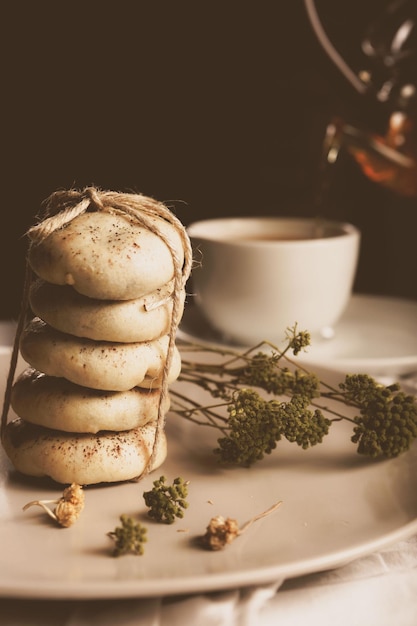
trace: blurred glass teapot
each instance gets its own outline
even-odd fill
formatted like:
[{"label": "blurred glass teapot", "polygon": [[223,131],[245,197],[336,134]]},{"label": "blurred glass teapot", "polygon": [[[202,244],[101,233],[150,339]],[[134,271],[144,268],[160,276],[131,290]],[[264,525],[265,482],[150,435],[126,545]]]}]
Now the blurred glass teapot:
[{"label": "blurred glass teapot", "polygon": [[377,6],[380,12],[364,30],[361,46],[363,66],[356,72],[351,68],[333,45],[323,27],[314,0],[304,0],[307,12],[315,33],[327,54],[358,93],[383,109],[385,127],[382,133],[368,128],[359,128],[335,116],[327,126],[324,141],[324,159],[329,164],[334,163],[343,147],[354,159],[366,177],[400,195],[408,197],[417,197],[417,0],[393,0]]}]

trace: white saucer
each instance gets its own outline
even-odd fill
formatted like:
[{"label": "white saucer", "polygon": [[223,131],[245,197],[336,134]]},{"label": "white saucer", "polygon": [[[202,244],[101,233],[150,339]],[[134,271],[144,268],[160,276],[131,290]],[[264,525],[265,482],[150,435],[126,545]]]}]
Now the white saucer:
[{"label": "white saucer", "polygon": [[[417,301],[370,295],[354,294],[331,339],[315,340],[307,350],[296,358],[304,364],[315,365],[345,373],[367,373],[374,376],[396,376],[417,370]],[[224,341],[217,331],[209,327],[196,306],[189,305],[185,310],[178,336],[182,340],[221,345],[232,345]]]}]

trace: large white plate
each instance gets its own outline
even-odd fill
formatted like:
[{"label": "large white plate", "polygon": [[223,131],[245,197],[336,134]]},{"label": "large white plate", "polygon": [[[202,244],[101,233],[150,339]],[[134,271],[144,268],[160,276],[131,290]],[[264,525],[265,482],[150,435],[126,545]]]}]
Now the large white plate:
[{"label": "large white plate", "polygon": [[[417,301],[388,297],[358,294],[354,294],[344,314],[334,330],[334,336],[328,339],[313,338],[311,346],[297,357],[305,364],[323,366],[344,373],[367,373],[377,376],[401,375],[417,368]],[[219,334],[206,323],[196,306],[191,305],[186,308],[178,337],[188,340],[221,345],[226,343]]]},{"label": "large white plate", "polygon": [[[225,469],[219,467],[212,452],[216,437],[211,429],[196,426],[171,415],[168,420],[169,455],[164,467],[141,482],[86,488],[86,508],[76,524],[68,529],[58,528],[36,507],[22,511],[23,504],[34,499],[59,497],[63,489],[46,482],[23,479],[12,470],[4,455],[0,455],[1,474],[0,493],[0,596],[47,598],[116,598],[192,593],[256,584],[300,575],[335,567],[417,533],[417,447],[395,460],[375,463],[361,458],[350,441],[350,428],[336,423],[326,442],[308,451],[301,450],[293,444],[279,442],[277,450],[258,465],[248,469]],[[152,481],[163,473],[170,482],[177,476],[190,480],[189,506],[183,519],[172,525],[156,524],[147,517],[142,494],[152,486]],[[218,514],[235,518],[241,524],[280,500],[284,503],[276,512],[257,522],[223,551],[209,553],[196,545],[196,538],[203,534],[210,518]],[[112,543],[106,534],[118,525],[120,513],[136,515],[148,528],[148,542],[143,556],[111,557]],[[0,358],[3,386],[8,360],[4,353]]]}]

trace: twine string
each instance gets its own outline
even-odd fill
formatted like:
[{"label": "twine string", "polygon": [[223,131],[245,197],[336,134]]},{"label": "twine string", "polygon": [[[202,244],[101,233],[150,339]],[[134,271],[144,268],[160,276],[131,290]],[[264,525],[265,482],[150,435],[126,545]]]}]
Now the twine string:
[{"label": "twine string", "polygon": [[1,420],[0,436],[2,441],[3,441],[5,429],[7,424],[9,410],[10,406],[13,382],[19,355],[19,347],[20,337],[27,321],[28,301],[30,286],[32,279],[32,272],[28,264],[26,264],[21,308],[18,318],[12,349],[4,397]]},{"label": "twine string", "polygon": [[[178,218],[163,204],[142,194],[122,193],[100,190],[95,187],[87,187],[82,191],[72,190],[55,192],[45,202],[39,223],[29,229],[27,233],[31,246],[40,243],[53,232],[61,228],[90,209],[94,211],[104,211],[128,216],[160,238],[170,251],[174,268],[174,287],[172,295],[172,308],[167,351],[161,378],[161,386],[153,447],[141,476],[150,472],[157,453],[159,440],[165,424],[164,404],[169,392],[168,387],[168,378],[175,347],[176,332],[181,316],[180,295],[190,274],[192,265],[192,249],[186,230]],[[1,423],[1,438],[7,423],[13,381],[17,365],[20,337],[27,319],[30,284],[34,277],[27,260],[21,308],[13,347],[4,399]],[[180,236],[184,252],[184,261],[180,257],[176,249],[159,227],[153,218],[161,218],[172,225]]]}]

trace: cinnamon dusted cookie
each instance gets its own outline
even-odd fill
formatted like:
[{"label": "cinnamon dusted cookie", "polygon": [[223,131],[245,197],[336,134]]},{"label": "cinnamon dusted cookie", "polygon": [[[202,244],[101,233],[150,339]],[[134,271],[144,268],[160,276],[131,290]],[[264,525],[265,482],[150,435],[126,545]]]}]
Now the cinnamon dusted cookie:
[{"label": "cinnamon dusted cookie", "polygon": [[[142,426],[157,419],[161,390],[156,388],[151,390],[136,387],[127,391],[114,392],[91,389],[77,385],[65,379],[46,375],[31,368],[26,368],[16,380],[12,389],[11,406],[17,415],[28,422],[56,430],[83,433],[97,433],[102,430],[123,431]],[[164,415],[169,410],[169,396],[167,395],[161,408]]]},{"label": "cinnamon dusted cookie", "polygon": [[[109,341],[126,343],[152,340],[170,332],[173,304],[173,280],[149,294],[137,299],[120,301],[91,298],[78,293],[73,287],[56,285],[38,279],[30,287],[30,304],[34,313],[54,328],[65,333],[101,341]],[[185,292],[183,288],[179,294],[179,315],[184,310]]]},{"label": "cinnamon dusted cookie", "polygon": [[[156,433],[156,424],[149,424],[139,428],[121,432],[102,432],[96,435],[64,433],[28,423],[17,418],[7,424],[4,432],[3,445],[6,453],[16,470],[25,475],[37,477],[49,477],[59,483],[84,485],[102,483],[111,483],[136,479],[144,472],[151,457]],[[167,445],[166,436],[163,431],[156,439],[156,452],[151,469],[155,469],[163,463],[167,454]]]},{"label": "cinnamon dusted cookie", "polygon": [[[169,336],[165,335],[152,341],[137,343],[122,343],[97,341],[77,337],[57,331],[38,318],[34,318],[23,331],[20,340],[20,351],[23,358],[33,368],[51,376],[64,378],[76,384],[94,389],[117,391],[125,391],[137,386],[145,388],[161,387],[169,340]],[[173,356],[167,379],[168,384],[174,381],[180,375],[181,361],[178,349],[175,345]]]},{"label": "cinnamon dusted cookie", "polygon": [[[140,298],[153,292],[174,278],[174,263],[171,252],[161,236],[142,226],[133,218],[127,215],[115,214],[106,211],[84,212],[62,227],[52,232],[45,238],[33,243],[29,250],[28,261],[34,272],[48,282],[59,285],[71,285],[77,292],[92,298],[108,300],[126,300]],[[171,223],[159,217],[152,216],[148,219],[169,241],[175,250],[181,264],[184,259],[184,249],[180,233]]]}]

